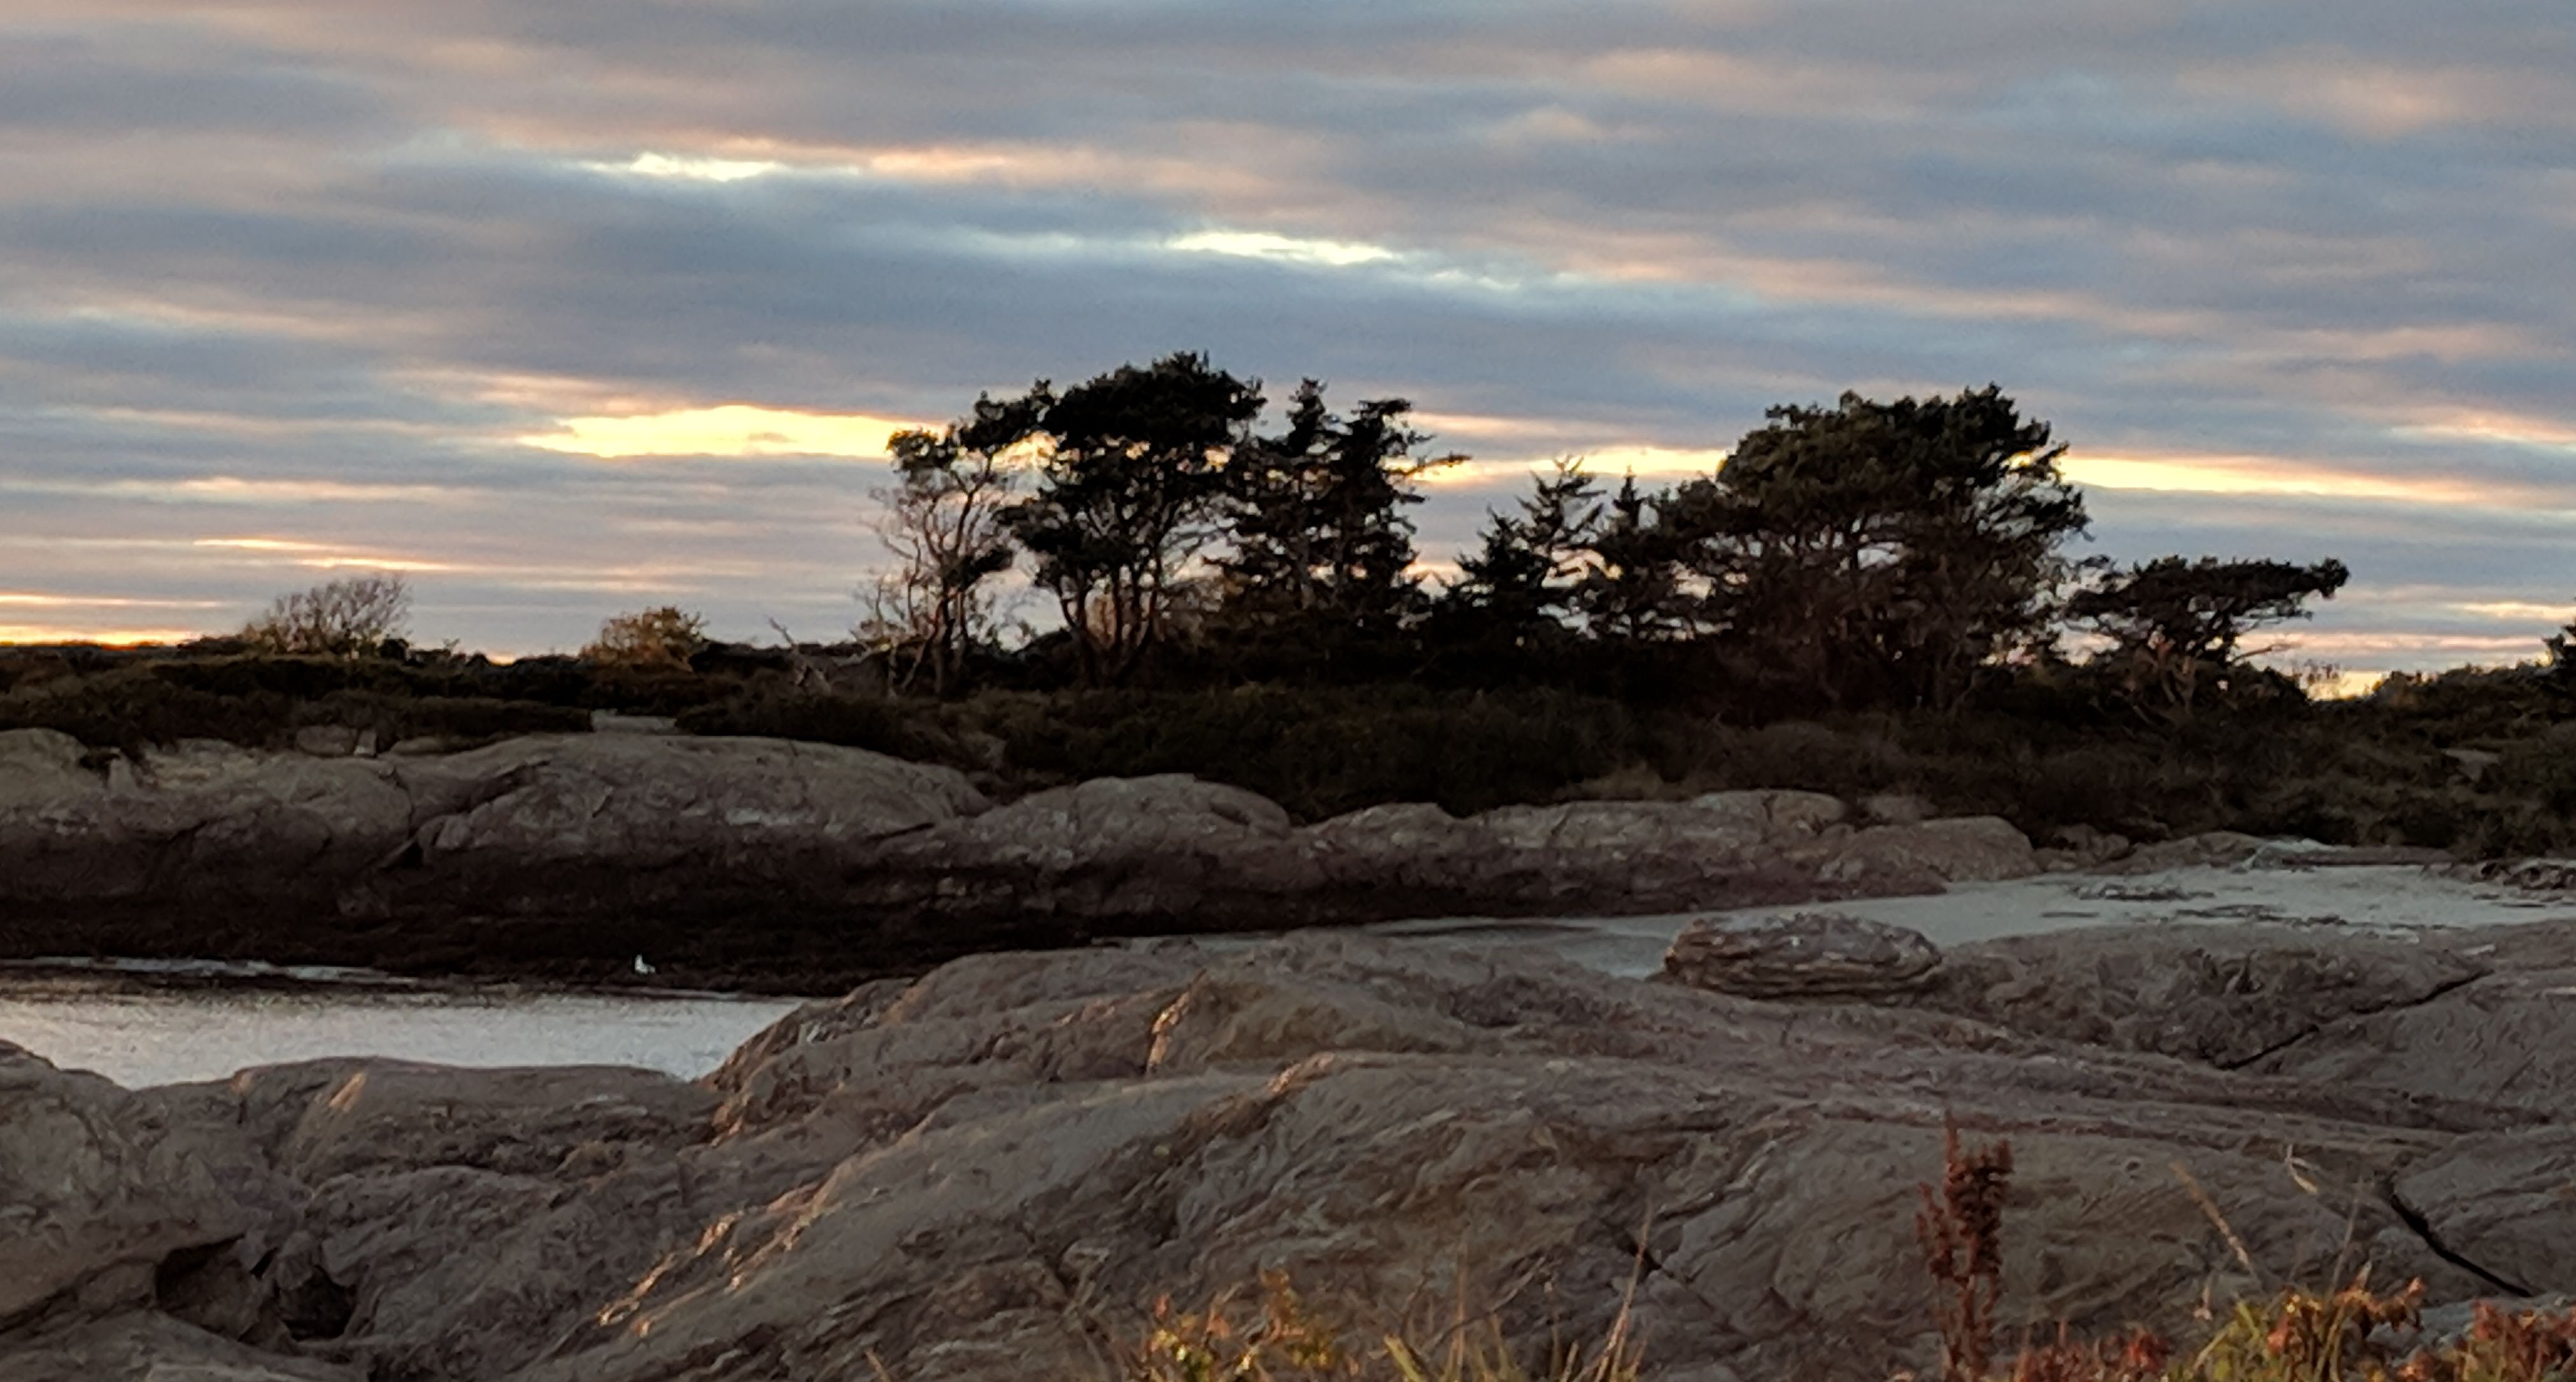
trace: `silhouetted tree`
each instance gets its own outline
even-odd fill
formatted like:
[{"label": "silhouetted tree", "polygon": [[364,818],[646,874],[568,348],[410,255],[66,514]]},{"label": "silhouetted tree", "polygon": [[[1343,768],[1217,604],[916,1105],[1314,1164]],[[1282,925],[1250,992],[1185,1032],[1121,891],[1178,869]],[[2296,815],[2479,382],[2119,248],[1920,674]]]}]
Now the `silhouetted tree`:
[{"label": "silhouetted tree", "polygon": [[1459,557],[1460,575],[1443,593],[1439,603],[1439,642],[1481,649],[1488,655],[1505,650],[1536,651],[1563,641],[1569,632],[1564,616],[1571,611],[1603,508],[1598,485],[1576,458],[1561,458],[1549,473],[1534,478],[1531,494],[1519,502],[1517,515],[1489,510],[1478,551]]},{"label": "silhouetted tree", "polygon": [[1605,511],[1586,536],[1588,555],[1571,599],[1588,632],[1599,639],[1635,643],[1660,641],[1687,636],[1694,628],[1693,612],[1698,603],[1687,588],[1685,563],[1691,544],[1690,535],[1664,519],[1664,498],[1641,493],[1630,475],[1608,501]]},{"label": "silhouetted tree", "polygon": [[1037,560],[1035,582],[1053,594],[1080,658],[1084,680],[1096,685],[1124,682],[1167,632],[1175,587],[1217,533],[1225,463],[1246,441],[1250,424],[1264,406],[1259,384],[1213,369],[1204,356],[1181,352],[1144,367],[1125,366],[1047,399],[1032,390],[1047,448],[1036,493],[1007,512],[1007,527]]},{"label": "silhouetted tree", "polygon": [[1296,392],[1283,432],[1237,449],[1225,469],[1225,516],[1232,552],[1217,563],[1225,574],[1224,617],[1234,624],[1292,630],[1317,642],[1321,654],[1348,637],[1384,637],[1420,603],[1419,579],[1408,573],[1415,559],[1414,528],[1404,510],[1422,500],[1418,485],[1426,473],[1464,460],[1462,455],[1420,456],[1428,436],[1406,425],[1411,403],[1402,399],[1363,401],[1347,420],[1328,410],[1322,384],[1309,378]]},{"label": "silhouetted tree", "polygon": [[1027,394],[1007,402],[980,395],[971,416],[936,432],[912,429],[894,434],[888,445],[900,481],[895,489],[876,493],[885,510],[880,536],[898,564],[875,584],[860,634],[894,658],[896,684],[907,685],[927,667],[936,693],[946,694],[958,685],[970,650],[991,638],[994,602],[990,581],[1014,565],[1015,555],[1006,526],[1018,480],[1043,414],[1054,398],[1042,380]]},{"label": "silhouetted tree", "polygon": [[2563,693],[2576,693],[2576,623],[2562,627],[2559,633],[2544,638],[2543,669],[2548,685]]},{"label": "silhouetted tree", "polygon": [[2254,628],[2307,616],[2310,598],[2329,598],[2349,580],[2346,565],[2331,559],[2305,566],[2274,560],[2187,559],[2168,555],[2112,575],[2069,600],[2066,613],[2080,626],[2108,640],[2109,646],[2093,661],[2113,671],[2133,701],[2169,718],[2186,717],[2207,692],[2222,691],[2245,658],[2265,650],[2245,650],[2241,640]]},{"label": "silhouetted tree", "polygon": [[276,598],[268,610],[245,626],[240,636],[256,650],[274,653],[357,657],[382,652],[402,638],[407,627],[412,597],[408,583],[397,573],[340,578]]},{"label": "silhouetted tree", "polygon": [[1879,403],[1847,392],[1835,408],[1784,406],[1768,410],[1769,424],[1746,435],[1714,478],[1681,487],[1667,507],[1667,519],[1693,535],[1691,566],[1708,587],[1710,609],[1747,665],[1786,680],[1791,692],[1827,704],[1954,705],[1995,653],[2046,630],[2047,596],[2064,568],[2058,548],[2087,526],[2082,498],[2061,478],[2048,424],[2021,418],[2013,401],[1991,386],[1952,397]]}]

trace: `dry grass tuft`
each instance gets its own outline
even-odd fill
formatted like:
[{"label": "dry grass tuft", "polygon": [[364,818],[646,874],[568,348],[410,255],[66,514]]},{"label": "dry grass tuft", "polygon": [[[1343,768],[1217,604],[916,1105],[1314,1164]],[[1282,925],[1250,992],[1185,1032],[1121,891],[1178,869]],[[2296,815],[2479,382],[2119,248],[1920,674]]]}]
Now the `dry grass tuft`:
[{"label": "dry grass tuft", "polygon": [[1637,1382],[1640,1361],[1625,1306],[1602,1339],[1534,1366],[1511,1347],[1492,1317],[1461,1317],[1428,1345],[1397,1332],[1381,1333],[1373,1344],[1352,1348],[1342,1327],[1314,1312],[1280,1273],[1265,1273],[1254,1298],[1221,1295],[1202,1311],[1181,1312],[1167,1298],[1157,1303],[1151,1327],[1141,1341],[1117,1350],[1115,1382]]}]

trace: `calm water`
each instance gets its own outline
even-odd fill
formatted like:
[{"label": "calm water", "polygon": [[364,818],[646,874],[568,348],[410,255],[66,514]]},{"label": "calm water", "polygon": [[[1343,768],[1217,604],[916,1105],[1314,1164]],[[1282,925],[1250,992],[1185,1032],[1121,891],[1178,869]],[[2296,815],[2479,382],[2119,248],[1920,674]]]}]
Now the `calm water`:
[{"label": "calm water", "polygon": [[[241,1067],[330,1056],[377,1055],[460,1065],[621,1064],[696,1077],[719,1065],[734,1047],[795,1006],[791,1000],[439,992],[334,988],[200,988],[136,992],[106,983],[64,984],[0,977],[0,1036],[65,1066],[95,1070],[127,1085],[224,1078]],[[1943,895],[1829,904],[1834,908],[1911,928],[1944,947],[1988,938],[2096,926],[2253,920],[2401,930],[2525,922],[2576,916],[2571,900],[2475,885],[2400,866],[2311,869],[2183,869],[2116,879],[2072,874],[1958,887]],[[1671,939],[1691,918],[1677,916],[1495,921],[1453,919],[1367,928],[1424,943],[1534,953],[1555,961],[1637,978],[1655,972]],[[1218,952],[1259,943],[1255,936],[1203,941]]]},{"label": "calm water", "polygon": [[788,1000],[324,991],[218,990],[9,996],[0,989],[0,1036],[61,1066],[95,1071],[128,1086],[220,1079],[243,1067],[331,1056],[379,1055],[455,1065],[602,1064],[641,1066],[693,1078],[719,1065],[733,1048],[796,1005]]}]

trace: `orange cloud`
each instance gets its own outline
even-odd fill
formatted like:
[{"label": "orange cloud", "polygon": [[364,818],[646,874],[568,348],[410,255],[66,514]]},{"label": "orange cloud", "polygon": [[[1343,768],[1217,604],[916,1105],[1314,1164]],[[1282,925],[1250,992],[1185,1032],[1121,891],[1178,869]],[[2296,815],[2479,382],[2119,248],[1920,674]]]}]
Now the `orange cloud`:
[{"label": "orange cloud", "polygon": [[176,643],[204,636],[203,629],[151,628],[114,628],[0,623],[0,644],[34,644],[83,643],[117,646]]}]

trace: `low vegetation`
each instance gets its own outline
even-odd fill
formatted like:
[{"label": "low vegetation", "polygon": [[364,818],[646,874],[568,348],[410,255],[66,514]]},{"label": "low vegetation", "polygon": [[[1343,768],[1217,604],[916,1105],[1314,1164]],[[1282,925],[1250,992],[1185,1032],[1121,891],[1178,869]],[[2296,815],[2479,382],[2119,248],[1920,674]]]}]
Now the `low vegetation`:
[{"label": "low vegetation", "polygon": [[[196,738],[280,748],[316,724],[357,729],[381,748],[584,728],[594,712],[674,717],[683,731],[834,742],[959,766],[1002,795],[1103,775],[1183,772],[1263,792],[1306,820],[1400,800],[1458,811],[1587,797],[1680,798],[1727,787],[1914,793],[1945,812],[2002,814],[2041,842],[2075,829],[2149,839],[2220,829],[2501,855],[2576,848],[2576,659],[2560,634],[2524,666],[2395,679],[2361,701],[2316,702],[2303,681],[2260,664],[2256,632],[2303,616],[2353,577],[2339,561],[2168,556],[2121,568],[2075,556],[2086,505],[2059,467],[2066,445],[2000,391],[1773,408],[1715,473],[1664,489],[1604,485],[1568,459],[1495,514],[1449,580],[1425,580],[1410,516],[1427,478],[1460,460],[1433,447],[1403,398],[1334,406],[1317,380],[1298,385],[1271,431],[1262,384],[1179,354],[1080,382],[979,399],[952,425],[893,438],[893,486],[879,492],[889,564],[847,642],[715,644],[697,614],[669,605],[613,616],[580,654],[499,662],[405,642],[411,594],[399,576],[344,578],[284,598],[235,637],[164,649],[0,648],[0,727],[58,728],[107,753]],[[1061,618],[1044,633],[1004,617],[1003,577],[1017,569]]]},{"label": "low vegetation", "polygon": [[[2372,1289],[2366,1270],[2339,1286],[2299,1287],[2201,1312],[2208,1323],[2196,1334],[2176,1340],[2139,1326],[2092,1339],[2065,1330],[1999,1351],[1997,1308],[2003,1293],[2004,1206],[2013,1166],[2009,1142],[1970,1147],[1949,1131],[1941,1185],[1924,1187],[1916,1226],[1932,1291],[1940,1354],[1926,1382],[2576,1382],[2576,1308],[2514,1310],[2480,1301],[2462,1332],[2438,1336],[2425,1326],[2420,1281],[2389,1292]],[[1183,1313],[1162,1302],[1149,1325],[1122,1338],[1109,1371],[1110,1382],[1630,1382],[1642,1375],[1646,1350],[1624,1308],[1601,1337],[1529,1357],[1511,1350],[1489,1318],[1461,1309],[1425,1343],[1417,1331],[1355,1328],[1309,1308],[1284,1276],[1269,1274],[1249,1298],[1220,1297],[1203,1310]]]}]

